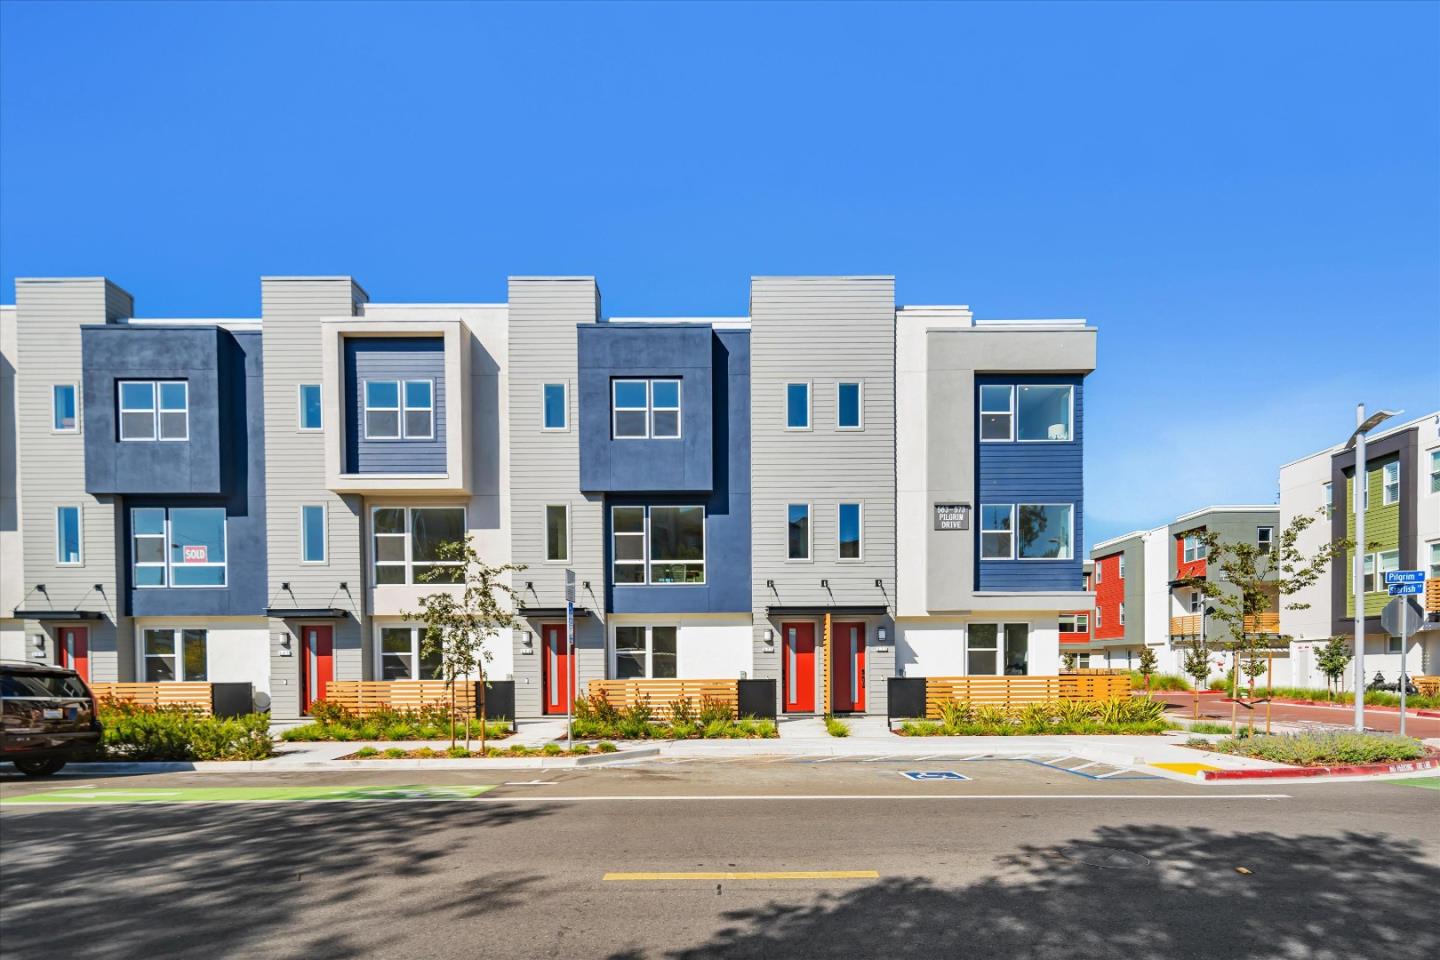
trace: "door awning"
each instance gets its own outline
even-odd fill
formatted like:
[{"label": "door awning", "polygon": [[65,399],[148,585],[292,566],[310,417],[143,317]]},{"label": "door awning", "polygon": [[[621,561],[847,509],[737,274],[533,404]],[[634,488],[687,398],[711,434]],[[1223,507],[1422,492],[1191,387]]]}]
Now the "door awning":
[{"label": "door awning", "polygon": [[835,616],[869,617],[884,616],[888,614],[888,607],[884,605],[843,605],[825,606],[773,605],[766,608],[767,617],[801,616],[821,616],[828,614]]},{"label": "door awning", "polygon": [[45,621],[57,621],[98,620],[103,618],[104,614],[99,611],[75,610],[28,610],[16,608],[13,612],[14,619]]},{"label": "door awning", "polygon": [[315,620],[332,619],[346,619],[349,615],[348,611],[342,608],[267,608],[265,612],[267,617],[279,619],[311,619]]},{"label": "door awning", "polygon": [[[567,611],[564,606],[558,607],[522,607],[518,612],[520,616],[533,620],[542,619],[562,619],[566,617]],[[577,619],[591,616],[591,612],[588,608],[576,606],[574,610],[574,615]]]}]

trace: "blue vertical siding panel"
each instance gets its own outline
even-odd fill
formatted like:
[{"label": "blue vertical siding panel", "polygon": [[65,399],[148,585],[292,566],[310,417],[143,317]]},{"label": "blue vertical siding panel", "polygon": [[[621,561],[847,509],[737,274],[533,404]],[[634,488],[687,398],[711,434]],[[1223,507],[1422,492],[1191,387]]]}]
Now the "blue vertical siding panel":
[{"label": "blue vertical siding panel", "polygon": [[986,375],[976,377],[976,438],[979,434],[978,413],[978,387],[983,384],[1070,384],[1074,386],[1073,440],[1066,442],[1021,443],[1017,442],[982,443],[977,440],[977,501],[974,528],[974,549],[979,557],[981,505],[989,504],[1048,503],[1073,503],[1074,524],[1071,560],[981,560],[977,565],[977,589],[989,591],[1033,591],[1082,590],[1083,553],[1083,476],[1084,398],[1083,378],[1076,376],[1045,376],[1023,377]]},{"label": "blue vertical siding panel", "polygon": [[[346,473],[442,474],[446,472],[446,386],[444,374],[444,346],[442,338],[349,338],[345,339],[346,443]],[[428,440],[364,440],[364,400],[361,383],[371,380],[432,380],[434,410],[433,437]]]}]

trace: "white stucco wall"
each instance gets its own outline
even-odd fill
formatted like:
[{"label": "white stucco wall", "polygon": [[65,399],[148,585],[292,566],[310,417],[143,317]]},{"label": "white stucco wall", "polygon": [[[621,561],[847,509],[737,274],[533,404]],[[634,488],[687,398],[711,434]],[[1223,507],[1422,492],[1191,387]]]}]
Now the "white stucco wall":
[{"label": "white stucco wall", "polygon": [[909,677],[934,676],[962,676],[967,674],[966,637],[968,623],[1026,623],[1029,627],[1029,675],[1058,675],[1060,664],[1058,618],[1008,615],[1001,615],[963,620],[929,618],[922,620],[897,621],[896,655],[898,675]]},{"label": "white stucco wall", "polygon": [[[1279,472],[1280,514],[1280,529],[1284,530],[1299,515],[1315,516],[1315,521],[1297,540],[1297,549],[1305,556],[1311,556],[1331,540],[1331,521],[1319,512],[1324,508],[1324,484],[1331,479],[1331,450],[1327,449],[1304,459],[1282,466]],[[1332,624],[1331,574],[1327,567],[1315,583],[1287,598],[1280,611],[1281,631],[1299,641],[1322,641],[1330,636]],[[1285,609],[1291,603],[1309,604],[1308,608],[1301,610]]]},{"label": "white stucco wall", "polygon": [[181,617],[148,617],[135,619],[136,661],[143,673],[143,641],[145,629],[205,629],[207,633],[207,679],[211,682],[250,682],[260,703],[267,703],[270,689],[269,646],[268,622],[264,617],[250,618]]},{"label": "white stucco wall", "polygon": [[742,673],[749,678],[755,678],[753,663],[753,634],[749,617],[727,622],[679,622],[677,637],[677,671],[680,678],[739,678]]}]

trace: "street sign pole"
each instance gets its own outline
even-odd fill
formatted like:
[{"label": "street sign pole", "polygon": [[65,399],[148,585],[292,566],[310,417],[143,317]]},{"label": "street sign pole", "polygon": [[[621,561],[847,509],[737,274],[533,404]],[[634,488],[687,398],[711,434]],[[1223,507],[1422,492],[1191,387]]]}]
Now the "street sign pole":
[{"label": "street sign pole", "polygon": [[1364,665],[1365,619],[1364,554],[1366,550],[1365,527],[1365,513],[1368,485],[1365,432],[1362,428],[1365,423],[1365,406],[1361,403],[1357,408],[1355,446],[1356,453],[1352,484],[1355,518],[1355,537],[1352,555],[1354,611],[1354,728],[1356,732],[1364,732],[1365,669]]},{"label": "street sign pole", "polygon": [[1381,613],[1382,626],[1388,634],[1400,638],[1401,656],[1399,675],[1400,713],[1400,734],[1404,736],[1406,728],[1405,716],[1408,680],[1408,640],[1410,628],[1409,622],[1412,610],[1423,625],[1425,615],[1424,611],[1417,601],[1410,598],[1423,594],[1426,574],[1421,570],[1386,571],[1384,578],[1388,593],[1392,598]]},{"label": "street sign pole", "polygon": [[1408,682],[1406,664],[1408,649],[1408,603],[1403,603],[1401,608],[1400,627],[1401,651],[1401,660],[1399,686],[1400,706],[1399,734],[1403,737],[1406,733],[1406,689]]},{"label": "street sign pole", "polygon": [[567,569],[565,573],[566,607],[566,642],[567,664],[566,668],[567,710],[567,750],[573,751],[573,712],[574,700],[577,693],[578,677],[575,654],[575,626],[576,575],[573,569]]}]

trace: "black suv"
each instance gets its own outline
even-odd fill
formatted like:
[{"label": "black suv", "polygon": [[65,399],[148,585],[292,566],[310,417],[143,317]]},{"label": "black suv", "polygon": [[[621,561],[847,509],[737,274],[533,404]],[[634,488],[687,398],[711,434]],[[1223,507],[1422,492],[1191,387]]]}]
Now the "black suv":
[{"label": "black suv", "polygon": [[30,776],[49,776],[61,769],[73,756],[86,752],[101,740],[101,727],[93,694],[74,670],[56,666],[23,662],[0,662],[0,761],[12,761],[23,774]]}]

